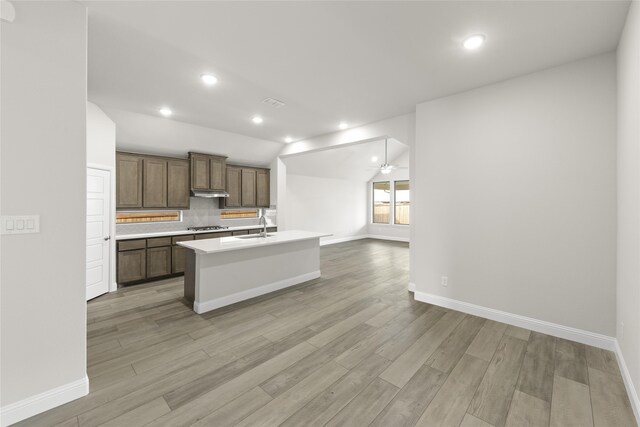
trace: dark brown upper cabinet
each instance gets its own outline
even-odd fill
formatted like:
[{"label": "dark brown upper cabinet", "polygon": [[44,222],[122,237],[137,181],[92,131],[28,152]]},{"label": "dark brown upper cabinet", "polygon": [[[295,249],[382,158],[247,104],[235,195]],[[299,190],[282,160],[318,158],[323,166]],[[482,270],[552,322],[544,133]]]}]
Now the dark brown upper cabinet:
[{"label": "dark brown upper cabinet", "polygon": [[167,174],[168,178],[167,187],[167,203],[169,208],[189,208],[190,199],[189,178],[190,167],[188,160],[169,160],[167,163]]},{"label": "dark brown upper cabinet", "polygon": [[226,170],[226,190],[230,197],[222,199],[221,208],[253,207],[269,207],[270,203],[270,169],[265,169],[239,166],[227,165]]},{"label": "dark brown upper cabinet", "polygon": [[167,160],[152,158],[143,158],[143,207],[148,208],[167,208]]},{"label": "dark brown upper cabinet", "polygon": [[237,167],[227,166],[226,169],[226,191],[229,195],[229,197],[223,199],[224,201],[224,207],[241,207],[241,177],[242,169]]},{"label": "dark brown upper cabinet", "polygon": [[116,153],[116,209],[130,209],[141,208],[143,203],[142,179],[143,175],[143,166],[142,157],[120,153]]},{"label": "dark brown upper cabinet", "polygon": [[258,169],[256,172],[256,200],[257,206],[262,207],[270,207],[270,170],[262,169]]},{"label": "dark brown upper cabinet", "polygon": [[256,201],[256,170],[243,168],[241,173],[242,177],[241,182],[241,203],[242,207],[253,207],[257,206]]},{"label": "dark brown upper cabinet", "polygon": [[198,153],[189,153],[191,168],[191,189],[196,190],[225,190],[226,165],[226,157],[210,155]]},{"label": "dark brown upper cabinet", "polygon": [[178,159],[147,155],[117,152],[116,157],[116,208],[120,210],[147,208],[151,209],[164,208],[189,208],[189,161],[185,159]]}]

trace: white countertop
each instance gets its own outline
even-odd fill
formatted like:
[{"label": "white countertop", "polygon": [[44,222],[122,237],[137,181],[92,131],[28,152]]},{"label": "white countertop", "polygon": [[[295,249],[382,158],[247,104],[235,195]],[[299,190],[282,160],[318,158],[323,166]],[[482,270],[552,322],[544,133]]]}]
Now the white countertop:
[{"label": "white countertop", "polygon": [[217,238],[206,239],[194,241],[178,242],[178,245],[194,250],[198,254],[210,254],[222,252],[275,245],[324,237],[331,236],[331,234],[297,230],[270,233],[266,238],[255,237],[257,238],[244,238],[240,236]]},{"label": "white countertop", "polygon": [[[198,231],[188,230],[165,231],[157,232],[152,232],[133,234],[126,234],[116,235],[116,240],[121,240],[134,239],[158,237],[171,236],[194,234],[212,233],[234,231],[241,230],[262,228],[262,225],[247,225],[245,226],[228,227],[227,229],[211,230]],[[267,228],[277,227],[277,225],[268,225]]]}]

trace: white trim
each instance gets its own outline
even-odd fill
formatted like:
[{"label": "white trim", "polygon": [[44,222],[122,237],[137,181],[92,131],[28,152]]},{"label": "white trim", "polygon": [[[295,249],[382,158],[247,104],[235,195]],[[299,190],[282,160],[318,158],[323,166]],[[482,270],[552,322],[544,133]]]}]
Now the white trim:
[{"label": "white trim", "polygon": [[111,191],[110,198],[111,214],[110,234],[111,238],[109,242],[110,247],[109,272],[109,280],[110,284],[109,292],[114,292],[117,290],[116,273],[116,259],[117,255],[116,250],[116,222],[115,224],[116,210],[115,204],[116,202],[116,181],[115,166],[87,162],[87,169],[94,169],[108,171],[110,175],[110,183]]},{"label": "white trim", "polygon": [[615,351],[617,358],[618,363],[623,379],[626,390],[629,397],[632,408],[636,419],[636,423],[640,424],[640,399],[635,388],[630,374],[627,367],[625,360],[623,356],[622,350],[617,339],[615,341]]},{"label": "white trim", "polygon": [[537,319],[506,312],[449,298],[418,291],[414,291],[415,300],[432,304],[489,319],[558,337],[604,349],[615,351],[616,338],[557,324]]},{"label": "white trim", "polygon": [[366,235],[360,235],[343,237],[324,240],[320,238],[320,246],[322,246],[351,241],[363,239],[368,238],[368,235],[364,234]]},{"label": "white trim", "polygon": [[193,308],[196,313],[200,314],[222,307],[272,292],[318,278],[321,274],[320,269],[312,272],[289,278],[271,283],[258,287],[239,292],[226,296],[210,300],[199,302],[194,302]]},{"label": "white trim", "polygon": [[415,292],[416,287],[415,283],[411,282],[409,282],[408,287],[408,291],[413,292]]},{"label": "white trim", "polygon": [[2,407],[0,411],[0,425],[4,427],[18,422],[53,408],[64,404],[89,394],[89,379],[85,374],[84,378],[75,381],[22,400]]},{"label": "white trim", "polygon": [[403,242],[408,242],[411,240],[407,237],[392,236],[378,235],[369,234],[365,237],[369,238],[381,240],[385,240]]}]

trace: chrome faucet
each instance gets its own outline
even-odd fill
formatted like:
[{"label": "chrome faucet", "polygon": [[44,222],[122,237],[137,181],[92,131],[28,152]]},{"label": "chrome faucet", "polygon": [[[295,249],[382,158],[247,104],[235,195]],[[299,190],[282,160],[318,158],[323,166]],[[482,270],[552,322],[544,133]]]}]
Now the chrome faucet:
[{"label": "chrome faucet", "polygon": [[261,225],[264,227],[263,228],[260,234],[260,237],[266,238],[267,236],[267,223],[266,218],[264,214],[265,210],[263,208],[261,211],[261,215],[259,221],[259,225]]}]

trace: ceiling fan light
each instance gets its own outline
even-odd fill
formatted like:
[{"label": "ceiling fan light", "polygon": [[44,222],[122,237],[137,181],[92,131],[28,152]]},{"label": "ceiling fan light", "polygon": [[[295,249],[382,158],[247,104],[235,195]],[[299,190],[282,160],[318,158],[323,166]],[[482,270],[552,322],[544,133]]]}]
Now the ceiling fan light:
[{"label": "ceiling fan light", "polygon": [[381,168],[381,173],[384,174],[390,174],[391,172],[391,168],[387,166]]}]

